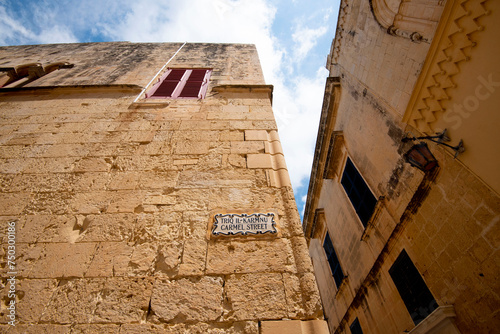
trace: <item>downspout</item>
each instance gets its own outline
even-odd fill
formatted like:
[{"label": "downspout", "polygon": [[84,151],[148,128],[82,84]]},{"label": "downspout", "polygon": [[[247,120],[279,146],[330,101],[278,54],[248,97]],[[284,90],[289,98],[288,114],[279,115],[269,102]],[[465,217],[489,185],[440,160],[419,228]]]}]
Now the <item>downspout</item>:
[{"label": "downspout", "polygon": [[133,102],[134,103],[136,103],[141,96],[143,95],[146,90],[151,84],[165,68],[174,58],[185,45],[187,42],[188,41],[184,42],[174,54],[165,64],[156,74],[151,80],[143,89]]}]

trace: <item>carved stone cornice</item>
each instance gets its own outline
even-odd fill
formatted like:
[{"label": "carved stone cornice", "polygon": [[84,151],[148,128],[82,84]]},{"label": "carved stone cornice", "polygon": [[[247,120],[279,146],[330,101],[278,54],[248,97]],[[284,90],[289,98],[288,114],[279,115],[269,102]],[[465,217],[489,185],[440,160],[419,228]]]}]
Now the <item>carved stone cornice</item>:
[{"label": "carved stone cornice", "polygon": [[349,16],[352,6],[351,4],[352,0],[341,0],[341,1],[337,23],[336,33],[335,37],[331,46],[330,55],[328,58],[327,68],[330,72],[330,65],[337,64],[342,43],[346,34],[345,29],[346,18]]},{"label": "carved stone cornice", "polygon": [[371,9],[377,22],[386,29],[389,34],[410,39],[414,42],[430,42],[443,8],[443,4],[445,0],[434,1],[424,0],[397,0],[393,1],[383,0],[370,0]]},{"label": "carved stone cornice", "polygon": [[484,28],[480,23],[481,17],[490,14],[484,5],[488,0],[449,0],[446,6],[420,75],[415,86],[403,119],[408,124],[422,133],[431,134],[435,132],[435,124],[446,111],[444,103],[450,99],[450,92],[456,87],[461,67],[464,63],[470,61],[473,56],[473,50],[477,43],[477,36]]}]

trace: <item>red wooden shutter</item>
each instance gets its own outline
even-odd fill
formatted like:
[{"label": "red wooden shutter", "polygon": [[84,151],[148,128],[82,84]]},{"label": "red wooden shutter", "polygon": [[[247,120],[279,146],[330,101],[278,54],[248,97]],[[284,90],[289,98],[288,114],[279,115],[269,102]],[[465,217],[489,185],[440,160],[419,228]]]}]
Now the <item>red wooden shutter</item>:
[{"label": "red wooden shutter", "polygon": [[211,73],[211,69],[169,69],[158,81],[158,82],[151,87],[146,94],[146,98],[204,98],[207,90],[209,77]]},{"label": "red wooden shutter", "polygon": [[161,83],[157,89],[152,93],[151,97],[172,97],[174,91],[177,86],[181,80],[186,71],[185,69],[172,69],[165,79]]},{"label": "red wooden shutter", "polygon": [[182,91],[179,95],[179,97],[190,97],[195,98],[199,97],[199,95],[207,70],[203,69],[193,69]]}]

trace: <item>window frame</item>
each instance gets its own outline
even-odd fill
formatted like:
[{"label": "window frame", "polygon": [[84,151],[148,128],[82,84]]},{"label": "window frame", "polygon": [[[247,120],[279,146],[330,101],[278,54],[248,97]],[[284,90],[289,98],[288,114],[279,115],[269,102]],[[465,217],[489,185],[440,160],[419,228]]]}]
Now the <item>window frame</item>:
[{"label": "window frame", "polygon": [[[369,186],[350,157],[347,156],[342,173],[340,176],[340,183],[344,191],[363,226],[366,229],[372,217],[376,211],[378,200],[374,193]],[[368,211],[360,209],[367,207],[366,203],[369,198],[371,194],[372,203],[367,203],[371,206]],[[346,189],[349,187],[344,183],[344,178],[349,179],[351,189]],[[353,195],[353,191],[358,196],[359,200],[356,204],[355,199]],[[361,186],[365,189],[358,189],[357,186]],[[351,170],[346,173],[347,168],[351,169]],[[370,213],[366,215],[362,212]],[[356,173],[353,175],[350,173]]]},{"label": "window frame", "polygon": [[[168,68],[166,72],[159,78],[157,82],[150,87],[145,93],[145,98],[148,99],[204,99],[206,95],[211,74],[214,69],[208,68]],[[184,89],[188,83],[194,71],[202,71],[200,70],[206,71],[200,84],[200,88],[196,97],[192,96],[182,96]],[[162,85],[166,82],[173,82],[178,80],[176,79],[168,81],[171,72],[180,70],[184,71],[184,72],[176,85],[169,96],[156,96],[154,95]]]},{"label": "window frame", "polygon": [[420,273],[409,256],[405,249],[403,249],[389,270],[389,274],[401,298],[415,325],[417,325],[422,321],[436,309],[439,307],[436,300],[432,294]]},{"label": "window frame", "polygon": [[[342,283],[346,277],[342,268],[340,261],[333,245],[332,239],[330,238],[328,230],[326,232],[325,237],[323,241],[323,249],[325,253],[327,261],[335,283],[338,291]],[[325,246],[328,239],[331,251],[329,255]],[[332,265],[331,260],[335,260],[336,265]]]}]

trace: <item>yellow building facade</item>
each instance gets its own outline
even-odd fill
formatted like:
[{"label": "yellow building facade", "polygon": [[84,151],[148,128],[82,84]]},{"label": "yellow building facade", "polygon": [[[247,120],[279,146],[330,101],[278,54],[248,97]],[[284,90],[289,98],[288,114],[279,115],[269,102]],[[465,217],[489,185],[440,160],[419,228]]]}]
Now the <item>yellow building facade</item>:
[{"label": "yellow building facade", "polygon": [[272,86],[265,84],[255,46],[240,44],[138,44],[123,42],[0,47],[0,231],[2,257],[0,327],[2,333],[279,333],[327,333],[327,328],[313,271],[288,175],[271,106]]},{"label": "yellow building facade", "polygon": [[342,0],[337,29],[327,64],[330,74],[327,81],[303,226],[331,333],[495,333],[500,325],[499,273],[500,167],[499,135],[500,66],[497,60],[500,2],[472,0],[425,1]]}]

